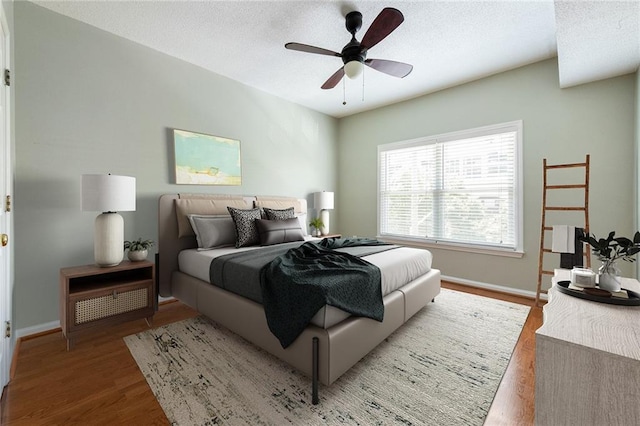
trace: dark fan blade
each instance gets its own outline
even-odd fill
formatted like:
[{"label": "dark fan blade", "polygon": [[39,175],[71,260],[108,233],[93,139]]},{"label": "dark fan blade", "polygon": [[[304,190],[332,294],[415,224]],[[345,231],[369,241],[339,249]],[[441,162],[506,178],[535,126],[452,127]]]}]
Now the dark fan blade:
[{"label": "dark fan blade", "polygon": [[372,59],[366,59],[365,64],[372,68],[389,75],[401,78],[405,77],[412,71],[413,67],[412,65],[400,62],[392,61],[388,60]]},{"label": "dark fan blade", "polygon": [[332,75],[321,87],[323,89],[330,89],[335,87],[343,77],[344,75],[344,68],[342,67]]},{"label": "dark fan blade", "polygon": [[285,48],[287,49],[310,53],[320,54],[332,56],[341,57],[341,54],[330,50],[308,45],[297,43],[290,42],[285,44]]},{"label": "dark fan blade", "polygon": [[369,49],[377,44],[397,28],[404,20],[402,13],[398,10],[393,8],[384,8],[375,19],[369,28],[361,41],[361,45],[366,48]]}]

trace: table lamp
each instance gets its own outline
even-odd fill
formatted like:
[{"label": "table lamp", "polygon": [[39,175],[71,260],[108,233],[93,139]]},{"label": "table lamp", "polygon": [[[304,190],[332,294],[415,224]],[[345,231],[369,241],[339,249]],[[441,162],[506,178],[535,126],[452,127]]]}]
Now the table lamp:
[{"label": "table lamp", "polygon": [[320,233],[324,236],[329,234],[329,210],[334,209],[334,192],[323,191],[314,193],[314,208],[319,211],[320,218],[323,223],[323,226]]},{"label": "table lamp", "polygon": [[136,205],[136,178],[127,176],[92,174],[82,175],[82,211],[98,211],[102,213],[96,217],[94,233],[94,251],[95,263],[102,267],[116,266],[122,261],[124,253],[124,221],[122,217],[117,211],[135,211]]}]

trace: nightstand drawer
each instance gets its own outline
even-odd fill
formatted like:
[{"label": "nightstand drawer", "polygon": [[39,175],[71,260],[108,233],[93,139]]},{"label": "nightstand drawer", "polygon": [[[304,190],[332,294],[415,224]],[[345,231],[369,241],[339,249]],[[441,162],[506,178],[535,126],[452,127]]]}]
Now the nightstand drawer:
[{"label": "nightstand drawer", "polygon": [[74,320],[73,325],[78,325],[115,315],[150,307],[150,291],[149,287],[153,283],[149,283],[139,288],[109,291],[103,295],[96,294],[91,297],[73,300],[73,314]]}]

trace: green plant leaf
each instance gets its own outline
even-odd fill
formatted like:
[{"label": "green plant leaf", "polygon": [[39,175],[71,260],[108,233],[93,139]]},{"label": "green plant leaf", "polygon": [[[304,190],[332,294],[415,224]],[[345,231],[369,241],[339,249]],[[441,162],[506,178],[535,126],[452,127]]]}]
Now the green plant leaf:
[{"label": "green plant leaf", "polygon": [[597,247],[601,250],[603,250],[607,248],[609,244],[609,240],[606,240],[602,238],[598,240]]},{"label": "green plant leaf", "polygon": [[640,247],[635,246],[628,249],[627,254],[628,256],[632,256],[640,252]]},{"label": "green plant leaf", "polygon": [[310,221],[309,226],[310,226],[315,229],[319,229],[323,227],[324,225],[324,224],[320,218],[315,218]]},{"label": "green plant leaf", "polygon": [[619,238],[615,238],[615,240],[620,246],[627,247],[633,246],[633,242],[629,239],[625,237],[617,237]]},{"label": "green plant leaf", "polygon": [[124,241],[124,248],[130,251],[138,251],[147,250],[154,245],[154,241],[150,239],[142,240],[142,237],[140,237],[136,240],[132,241]]}]

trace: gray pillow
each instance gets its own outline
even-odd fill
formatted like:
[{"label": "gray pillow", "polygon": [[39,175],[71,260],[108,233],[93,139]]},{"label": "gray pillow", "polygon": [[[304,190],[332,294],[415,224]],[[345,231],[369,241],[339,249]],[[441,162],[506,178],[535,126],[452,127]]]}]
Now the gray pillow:
[{"label": "gray pillow", "polygon": [[255,221],[261,218],[261,213],[260,208],[248,209],[249,210],[229,207],[227,208],[235,224],[235,238],[236,236],[235,247],[237,248],[255,245],[261,244],[255,223]]},{"label": "gray pillow", "polygon": [[271,220],[259,219],[255,221],[259,236],[261,245],[270,245],[298,241],[304,241],[304,237],[297,218],[290,218],[292,219],[278,220]]},{"label": "gray pillow", "polygon": [[294,207],[292,207],[285,209],[279,209],[263,208],[267,220],[283,220],[288,219],[295,218]]},{"label": "gray pillow", "polygon": [[236,240],[234,220],[228,216],[197,215],[193,214],[187,216],[195,234],[199,249],[208,249],[216,247],[229,246],[233,246]]}]

